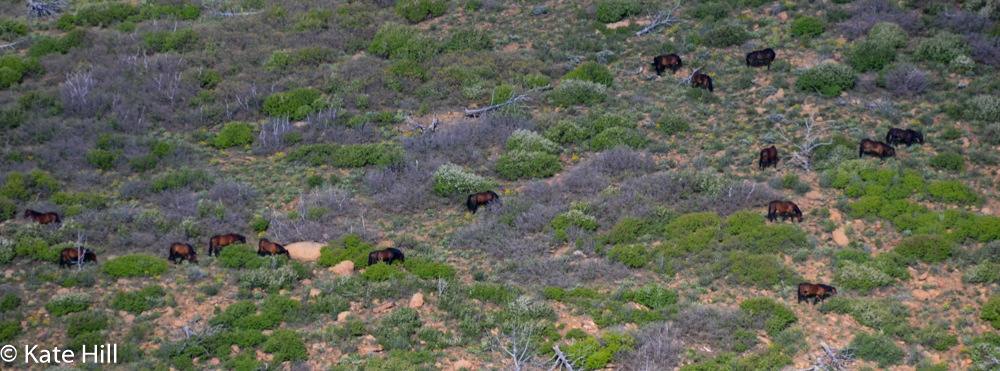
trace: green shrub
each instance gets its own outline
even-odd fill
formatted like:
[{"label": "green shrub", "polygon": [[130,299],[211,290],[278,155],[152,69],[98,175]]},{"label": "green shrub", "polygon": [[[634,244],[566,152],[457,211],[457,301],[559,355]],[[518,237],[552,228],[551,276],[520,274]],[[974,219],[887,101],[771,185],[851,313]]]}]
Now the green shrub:
[{"label": "green shrub", "polygon": [[650,226],[648,221],[644,219],[635,217],[625,217],[616,225],[612,229],[609,233],[608,239],[611,244],[621,244],[634,242],[641,234],[645,233]]},{"label": "green shrub", "polygon": [[270,116],[281,117],[287,117],[292,120],[301,120],[307,115],[312,113],[316,110],[313,106],[321,97],[321,92],[308,88],[301,88],[282,93],[276,93],[269,96],[265,101],[262,109],[264,113]]},{"label": "green shrub", "polygon": [[440,47],[434,38],[417,29],[396,23],[385,23],[377,32],[372,42],[369,46],[368,51],[375,55],[387,58],[398,59],[407,59],[422,62],[438,54]]},{"label": "green shrub", "polygon": [[200,169],[192,170],[183,167],[180,171],[174,171],[165,173],[153,180],[150,185],[150,189],[155,193],[159,193],[167,190],[176,189],[188,186],[196,189],[201,189],[211,185],[213,181],[204,170]]},{"label": "green shrub", "polygon": [[40,58],[48,54],[57,53],[65,54],[71,49],[78,46],[82,41],[85,35],[85,30],[75,29],[58,39],[42,39],[35,43],[28,51],[28,56],[35,58]]},{"label": "green shrub", "polygon": [[367,266],[368,260],[368,256],[371,252],[376,250],[374,244],[367,242],[362,242],[358,235],[350,234],[341,239],[333,241],[326,246],[322,247],[320,251],[321,255],[317,262],[318,265],[328,267],[333,266],[345,260],[351,260],[356,268]]},{"label": "green shrub", "polygon": [[805,36],[815,37],[821,35],[825,30],[825,25],[823,21],[815,17],[807,16],[797,18],[793,23],[791,30],[792,35],[798,36],[807,35]]},{"label": "green shrub", "polygon": [[646,265],[649,260],[649,253],[644,245],[627,245],[623,244],[614,246],[607,255],[613,260],[618,261],[631,268],[640,268]]},{"label": "green shrub", "polygon": [[559,157],[540,152],[510,151],[501,156],[497,161],[495,167],[501,178],[508,180],[515,180],[525,178],[543,178],[551,176],[562,170]]},{"label": "green shrub", "polygon": [[608,87],[602,84],[586,81],[572,79],[570,80],[565,80],[554,89],[548,96],[553,103],[566,106],[581,105],[593,105],[604,102],[609,97],[609,91]]},{"label": "green shrub", "polygon": [[492,34],[486,31],[475,28],[468,28],[454,31],[445,44],[444,49],[448,51],[459,51],[468,50],[475,51],[492,50],[494,46]]},{"label": "green shrub", "polygon": [[948,63],[955,59],[958,55],[969,54],[967,44],[963,42],[961,36],[953,34],[946,31],[936,33],[934,37],[922,40],[918,45],[914,56],[919,60],[928,60],[943,63]]},{"label": "green shrub", "polygon": [[908,42],[909,36],[907,32],[898,24],[889,22],[881,22],[872,27],[869,31],[868,35],[868,39],[875,41],[876,43],[880,43],[896,49],[904,48]]},{"label": "green shrub", "polygon": [[0,196],[14,200],[23,200],[27,199],[30,193],[26,187],[26,176],[22,173],[12,171],[7,174],[6,181],[0,191]]},{"label": "green shrub", "polygon": [[107,343],[106,338],[100,331],[94,331],[81,334],[71,340],[66,348],[71,349],[81,349],[85,345],[91,349],[95,349],[98,347]]},{"label": "green shrub", "polygon": [[1000,294],[998,294],[990,297],[986,303],[981,307],[980,319],[989,322],[995,329],[1000,329]]},{"label": "green shrub", "polygon": [[572,209],[565,213],[559,215],[549,222],[549,226],[556,230],[563,230],[570,226],[575,226],[587,230],[592,231],[597,229],[596,217],[586,215],[583,211],[576,209]]},{"label": "green shrub", "polygon": [[391,265],[380,262],[380,263],[368,266],[363,273],[362,276],[370,281],[379,282],[388,280],[394,278],[401,278],[405,277],[405,273],[400,270],[395,264]]},{"label": "green shrub", "polygon": [[873,289],[890,285],[896,282],[892,277],[885,273],[867,265],[859,264],[849,260],[840,260],[837,265],[837,270],[835,276],[835,280],[844,288],[857,289],[865,293]]},{"label": "green shrub", "polygon": [[149,285],[140,290],[134,291],[118,291],[115,295],[111,304],[114,309],[121,311],[126,311],[137,314],[141,313],[153,307],[163,304],[163,299],[167,293],[160,285]]},{"label": "green shrub", "polygon": [[398,163],[402,160],[402,151],[397,147],[381,144],[359,144],[342,146],[334,155],[332,163],[333,166],[340,167],[358,168],[370,165],[383,166]]},{"label": "green shrub", "polygon": [[938,169],[945,170],[960,171],[965,170],[966,167],[964,158],[962,155],[952,152],[945,152],[935,155],[929,162],[930,166]]},{"label": "green shrub", "polygon": [[587,138],[587,134],[580,126],[573,122],[568,120],[560,120],[551,126],[544,134],[545,138],[553,142],[560,144],[566,144],[579,143]]},{"label": "green shrub", "polygon": [[559,145],[545,138],[541,135],[532,131],[523,129],[514,131],[507,140],[506,145],[506,151],[513,151],[542,152],[554,155],[559,154],[562,150]]},{"label": "green shrub", "polygon": [[703,3],[698,5],[690,14],[693,18],[701,20],[719,20],[724,19],[729,15],[732,10],[730,4],[723,2],[717,2],[713,3]]},{"label": "green shrub", "polygon": [[116,22],[124,21],[129,17],[138,13],[139,8],[128,2],[105,2],[101,3],[93,3],[82,6],[77,12],[75,17],[77,24],[106,27]]},{"label": "green shrub", "polygon": [[86,311],[77,313],[69,317],[67,329],[67,335],[71,338],[77,337],[77,336],[88,332],[92,332],[104,330],[107,326],[108,320],[103,313],[99,313],[91,311]]},{"label": "green shrub", "polygon": [[706,248],[711,240],[717,238],[721,220],[716,213],[709,212],[686,214],[678,217],[665,226],[663,235],[668,237],[677,244],[678,247],[685,251],[695,252],[699,252]]},{"label": "green shrub", "polygon": [[752,314],[765,317],[765,327],[767,331],[771,336],[775,336],[780,332],[788,327],[798,319],[793,311],[786,306],[777,302],[769,298],[761,297],[742,301],[739,305],[741,309]]},{"label": "green shrub", "polygon": [[927,186],[927,190],[933,199],[940,202],[951,203],[955,203],[965,205],[976,205],[981,203],[982,199],[973,188],[959,181],[939,181],[931,183]]},{"label": "green shrub", "polygon": [[594,62],[584,62],[575,68],[575,69],[563,76],[562,81],[573,80],[584,81],[601,84],[610,87],[612,86],[614,77],[607,67],[601,64]]},{"label": "green shrub", "polygon": [[642,10],[641,5],[638,1],[630,0],[602,0],[597,3],[595,17],[599,21],[605,23],[610,23],[619,21],[626,17],[639,14]]},{"label": "green shrub", "polygon": [[254,132],[253,126],[251,124],[242,122],[232,122],[230,123],[226,123],[213,142],[213,146],[217,148],[229,148],[239,146],[246,146],[253,142]]},{"label": "green shrub", "polygon": [[408,258],[403,266],[416,276],[426,279],[436,279],[440,278],[449,279],[454,278],[456,274],[456,269],[449,264],[436,262],[425,258],[416,258]]},{"label": "green shrub", "polygon": [[627,146],[633,148],[641,148],[646,145],[647,139],[640,133],[634,130],[617,127],[612,127],[597,134],[592,141],[591,149],[598,151],[609,149],[619,146]]},{"label": "green shrub", "polygon": [[690,128],[688,121],[682,117],[671,115],[662,115],[657,123],[657,127],[666,135],[673,135],[682,133],[688,131]]},{"label": "green shrub", "polygon": [[1,297],[0,298],[0,313],[3,313],[11,311],[19,307],[21,303],[21,299],[14,293],[8,293]]},{"label": "green shrub", "polygon": [[397,0],[395,8],[395,12],[412,23],[418,23],[430,16],[435,17],[439,17],[446,12],[448,5],[444,0]]},{"label": "green shrub", "polygon": [[[977,95],[968,101],[968,107],[965,115],[970,119],[992,122],[1000,121],[1000,98],[990,95]],[[993,143],[997,141],[996,139],[990,139],[990,135],[987,135],[986,141]]]},{"label": "green shrub", "polygon": [[240,287],[250,290],[257,288],[261,288],[268,291],[276,291],[280,289],[287,289],[292,288],[298,279],[298,272],[290,265],[285,265],[276,269],[273,269],[267,266],[246,272],[240,278]]},{"label": "green shrub", "polygon": [[69,293],[65,294],[56,295],[45,304],[45,308],[52,314],[58,316],[62,316],[69,313],[78,312],[85,310],[91,305],[92,301],[89,295],[81,293]]},{"label": "green shrub", "polygon": [[276,364],[286,361],[298,362],[299,361],[305,361],[307,358],[306,346],[301,336],[292,330],[286,329],[280,329],[273,332],[263,347],[264,352],[271,353],[273,356],[272,362]]},{"label": "green shrub", "polygon": [[741,251],[731,251],[724,261],[717,263],[718,270],[728,265],[729,279],[733,284],[762,287],[770,287],[783,281],[787,284],[796,282],[800,279],[792,268],[784,266],[774,255],[764,254],[752,254]]},{"label": "green shrub", "polygon": [[490,179],[466,171],[459,166],[449,163],[442,165],[434,172],[433,177],[435,184],[433,192],[440,196],[447,196],[456,194],[465,195],[487,191],[498,185],[498,183]]},{"label": "green shrub", "polygon": [[175,32],[168,31],[148,32],[144,34],[142,38],[148,47],[153,50],[159,52],[167,52],[174,51],[181,52],[191,50],[197,44],[199,37],[197,33],[192,29],[182,29]]},{"label": "green shrub", "polygon": [[920,330],[916,335],[921,344],[939,351],[946,351],[958,344],[958,340],[957,336],[949,334],[947,330],[938,325],[931,325]]},{"label": "green shrub", "polygon": [[986,261],[968,268],[963,275],[963,281],[971,283],[993,283],[995,282],[1000,283],[1000,265],[992,262]]},{"label": "green shrub", "polygon": [[122,152],[120,150],[112,152],[99,149],[95,149],[86,154],[86,158],[91,165],[102,170],[107,170],[112,168],[119,158]]},{"label": "green shrub", "polygon": [[[775,253],[787,251],[793,248],[806,245],[807,241],[805,232],[793,225],[767,225],[763,216],[758,213],[749,211],[742,211],[730,215],[725,221],[723,245],[731,249],[737,249],[759,253]],[[709,238],[712,231],[706,229],[703,233]]]},{"label": "green shrub", "polygon": [[750,34],[741,26],[728,24],[715,27],[704,34],[704,42],[709,46],[721,48],[733,45],[742,45],[751,39]]},{"label": "green shrub", "polygon": [[9,342],[15,338],[23,332],[19,322],[14,320],[6,321],[0,322],[0,342]]},{"label": "green shrub", "polygon": [[15,249],[17,256],[28,257],[37,261],[58,261],[59,257],[59,250],[50,247],[42,238],[35,237],[16,240]]},{"label": "green shrub", "polygon": [[629,291],[623,295],[623,299],[630,300],[655,310],[663,309],[676,304],[678,297],[676,293],[656,284],[648,284],[635,290]]},{"label": "green shrub", "polygon": [[620,115],[609,113],[602,114],[595,117],[591,120],[590,124],[593,134],[598,134],[608,129],[615,127],[625,129],[633,129],[637,126],[634,122]]},{"label": "green shrub", "polygon": [[106,273],[116,278],[127,277],[156,276],[165,273],[168,269],[167,261],[143,254],[130,254],[115,258],[104,263],[103,268]]},{"label": "green shrub", "polygon": [[222,81],[222,77],[221,73],[215,70],[205,70],[199,78],[199,82],[200,86],[204,89],[213,89]]},{"label": "green shrub", "polygon": [[887,66],[896,60],[896,50],[890,44],[874,40],[870,38],[855,43],[851,50],[846,53],[848,64],[856,70],[860,72],[875,71],[880,71]]},{"label": "green shrub", "polygon": [[810,69],[801,75],[796,81],[796,89],[807,92],[819,92],[826,96],[839,96],[842,92],[853,88],[857,78],[854,72],[848,67],[836,64],[824,64]]},{"label": "green shrub", "polygon": [[855,348],[855,355],[860,359],[868,361],[877,362],[882,369],[889,366],[900,364],[906,352],[897,345],[893,339],[887,336],[878,334],[870,334],[866,332],[859,332],[850,343],[850,347]]}]

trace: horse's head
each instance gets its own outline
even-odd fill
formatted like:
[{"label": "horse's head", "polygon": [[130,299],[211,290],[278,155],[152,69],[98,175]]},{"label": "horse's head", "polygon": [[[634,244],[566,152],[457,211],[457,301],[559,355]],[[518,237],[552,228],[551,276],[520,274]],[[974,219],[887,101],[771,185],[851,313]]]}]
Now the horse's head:
[{"label": "horse's head", "polygon": [[922,144],[924,143],[924,139],[922,134],[914,131],[914,136],[920,144]]},{"label": "horse's head", "polygon": [[26,209],[24,214],[24,218],[29,218],[37,214],[35,211],[28,209]]}]

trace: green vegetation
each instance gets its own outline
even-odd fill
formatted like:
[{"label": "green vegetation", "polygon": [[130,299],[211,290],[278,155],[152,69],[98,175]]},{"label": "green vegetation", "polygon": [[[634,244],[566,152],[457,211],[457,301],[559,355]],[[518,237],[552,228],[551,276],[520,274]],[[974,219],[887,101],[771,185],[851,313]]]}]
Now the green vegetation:
[{"label": "green vegetation", "polygon": [[822,64],[807,71],[798,78],[795,83],[796,89],[806,92],[818,92],[826,96],[839,96],[841,92],[849,90],[853,88],[857,78],[854,72],[848,67],[836,64]]},{"label": "green vegetation", "polygon": [[433,178],[435,185],[433,189],[434,193],[441,196],[458,195],[464,196],[489,190],[497,186],[497,182],[492,180],[466,171],[460,167],[450,163],[439,166],[434,173]]},{"label": "green vegetation", "polygon": [[143,254],[131,254],[129,255],[124,255],[108,261],[103,264],[103,270],[110,275],[117,278],[126,277],[156,276],[165,273],[168,269],[167,261]]},{"label": "green vegetation", "polygon": [[793,23],[791,30],[792,35],[799,36],[806,36],[815,37],[821,35],[825,30],[825,25],[823,21],[815,17],[808,16],[804,16],[796,19]]},{"label": "green vegetation", "polygon": [[751,36],[743,27],[735,25],[720,25],[705,33],[704,38],[706,44],[713,47],[721,48],[733,45],[741,45],[750,40]]},{"label": "green vegetation", "polygon": [[884,368],[893,365],[900,364],[905,355],[905,351],[897,345],[893,339],[883,335],[874,335],[864,332],[857,334],[851,342],[850,346],[855,349],[855,355],[860,359],[868,361],[877,362],[880,367]]},{"label": "green vegetation", "polygon": [[251,124],[239,122],[233,122],[226,124],[211,144],[217,148],[228,148],[240,146],[247,146],[253,142],[254,132],[253,126]]},{"label": "green vegetation", "polygon": [[500,157],[496,163],[496,170],[501,178],[508,180],[514,180],[526,178],[542,178],[551,176],[562,170],[559,157],[541,152],[529,152],[517,150],[515,151],[510,151]]}]

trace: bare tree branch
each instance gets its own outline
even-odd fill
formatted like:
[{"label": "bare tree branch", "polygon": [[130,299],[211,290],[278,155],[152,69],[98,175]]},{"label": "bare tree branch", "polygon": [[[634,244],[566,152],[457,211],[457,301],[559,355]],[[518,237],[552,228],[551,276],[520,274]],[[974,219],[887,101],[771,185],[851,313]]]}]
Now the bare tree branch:
[{"label": "bare tree branch", "polygon": [[435,116],[431,124],[426,127],[417,123],[409,115],[405,116],[405,120],[413,126],[421,131],[424,136],[429,133],[433,133],[436,129],[440,121]]},{"label": "bare tree branch", "polygon": [[795,138],[785,134],[784,129],[780,129],[778,133],[787,144],[794,148],[791,152],[790,159],[787,160],[790,164],[801,167],[808,173],[811,171],[810,159],[813,152],[818,147],[832,144],[832,141],[820,142],[820,137],[825,134],[827,128],[817,127],[811,113],[810,117],[799,124],[800,129],[804,129],[804,136],[799,143],[792,140]]},{"label": "bare tree branch", "polygon": [[531,365],[536,353],[534,345],[531,339],[535,330],[535,325],[531,323],[522,323],[515,321],[508,330],[501,329],[497,335],[493,336],[494,349],[502,354],[512,362],[513,371],[523,371]]},{"label": "bare tree branch", "polygon": [[674,17],[673,14],[680,6],[680,0],[678,0],[675,6],[666,12],[660,11],[654,17],[647,9],[647,17],[651,20],[651,24],[636,33],[636,36],[640,36],[651,31],[657,27],[663,25],[668,25],[681,22],[682,20]]},{"label": "bare tree branch", "polygon": [[690,83],[694,75],[700,68],[695,68],[687,78],[683,79],[678,83],[678,87],[686,83]]},{"label": "bare tree branch", "polygon": [[627,76],[639,75],[640,74],[644,71],[644,67],[640,67],[637,71],[633,72],[629,71],[620,71],[621,74]]},{"label": "bare tree branch", "polygon": [[[464,109],[464,113],[466,117],[477,117],[482,114],[487,112],[492,111],[508,106],[528,101],[530,101],[530,99],[527,95],[523,94],[515,97],[511,99],[506,102],[494,105],[479,109],[471,110],[467,108]],[[525,108],[531,108],[528,106],[522,106]]]},{"label": "bare tree branch", "polygon": [[63,0],[47,2],[36,2],[32,0],[28,0],[27,4],[28,10],[27,16],[33,16],[37,18],[55,16],[58,12],[62,11],[65,4]]}]

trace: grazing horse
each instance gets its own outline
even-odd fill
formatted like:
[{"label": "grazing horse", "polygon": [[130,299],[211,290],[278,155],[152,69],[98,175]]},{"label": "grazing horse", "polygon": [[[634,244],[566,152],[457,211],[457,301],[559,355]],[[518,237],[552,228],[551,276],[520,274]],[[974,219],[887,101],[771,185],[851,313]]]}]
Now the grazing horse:
[{"label": "grazing horse", "polygon": [[221,251],[222,247],[232,244],[238,241],[243,244],[246,244],[246,238],[241,235],[232,233],[230,234],[213,236],[210,240],[208,252],[209,256],[212,256],[213,251],[217,257]]},{"label": "grazing horse", "polygon": [[924,143],[923,135],[920,132],[909,129],[905,129],[891,128],[886,135],[886,143],[892,145],[892,144],[905,143],[909,147],[915,141],[920,144]]},{"label": "grazing horse", "polygon": [[794,222],[796,220],[801,223],[803,215],[800,209],[795,203],[788,201],[776,201],[778,200],[769,202],[768,212],[767,216],[768,220],[773,222],[780,216],[783,222],[787,217],[791,217]]},{"label": "grazing horse", "polygon": [[753,51],[747,54],[746,59],[747,66],[749,67],[753,66],[754,67],[765,65],[767,66],[769,70],[771,64],[774,60],[776,55],[773,49],[769,48],[763,50],[757,51]]},{"label": "grazing horse", "polygon": [[35,222],[40,224],[61,223],[61,221],[57,213],[53,212],[44,213],[40,213],[30,209],[26,209],[23,217],[33,219]]},{"label": "grazing horse", "polygon": [[868,139],[864,139],[860,142],[859,151],[859,158],[863,158],[865,154],[872,156],[876,156],[880,158],[891,157],[896,157],[894,148],[884,143],[873,141]]},{"label": "grazing horse", "polygon": [[258,246],[258,252],[257,250],[259,256],[274,255],[284,255],[290,259],[290,255],[288,251],[281,245],[266,239],[260,239]]},{"label": "grazing horse", "polygon": [[468,196],[467,203],[467,207],[474,215],[479,206],[486,206],[489,204],[499,201],[499,197],[495,192],[491,191],[484,192],[473,194]]},{"label": "grazing horse", "polygon": [[192,264],[197,264],[197,257],[194,249],[191,245],[182,243],[175,243],[170,246],[169,251],[169,260],[173,261],[179,265],[180,261],[187,260]]},{"label": "grazing horse", "polygon": [[769,166],[776,168],[777,164],[779,160],[778,153],[776,147],[773,145],[760,151],[759,166],[760,169],[765,169]]},{"label": "grazing horse", "polygon": [[654,57],[653,61],[650,65],[654,66],[656,72],[658,76],[662,74],[667,68],[671,69],[672,73],[676,73],[678,68],[682,67],[682,59],[676,54],[670,54],[668,55],[662,55]]},{"label": "grazing horse", "polygon": [[815,297],[813,302],[814,306],[817,300],[824,301],[827,294],[832,294],[832,296],[837,296],[837,291],[834,287],[822,284],[803,283],[798,284],[798,299],[797,303],[804,301],[808,302],[807,297],[811,295]]},{"label": "grazing horse", "polygon": [[713,84],[712,83],[712,79],[707,75],[699,72],[695,72],[690,79],[692,87],[706,87],[710,92],[714,92]]},{"label": "grazing horse", "polygon": [[97,260],[96,255],[87,248],[79,247],[73,248],[65,248],[60,251],[60,267],[68,267],[74,264],[78,264],[78,260],[80,256],[80,252],[83,251],[83,262],[96,262]]},{"label": "grazing horse", "polygon": [[376,264],[380,261],[384,261],[390,264],[397,260],[402,264],[404,263],[404,254],[400,250],[393,248],[386,248],[388,249],[374,251],[369,254],[369,266]]}]

